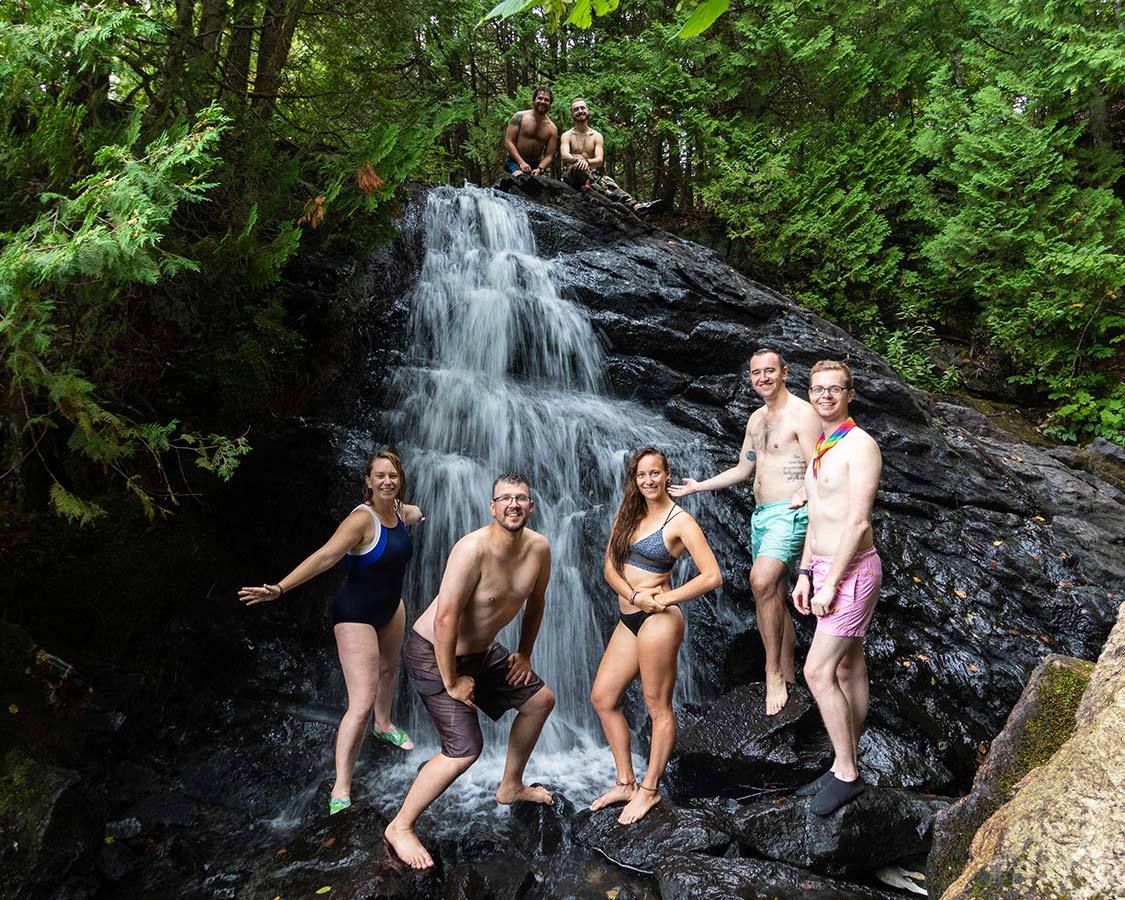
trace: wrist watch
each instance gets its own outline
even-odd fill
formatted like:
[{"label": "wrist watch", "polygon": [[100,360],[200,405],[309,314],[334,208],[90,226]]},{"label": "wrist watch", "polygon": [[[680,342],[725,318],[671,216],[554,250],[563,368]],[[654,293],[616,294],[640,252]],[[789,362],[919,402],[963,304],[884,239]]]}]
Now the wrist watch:
[{"label": "wrist watch", "polygon": [[813,571],[809,568],[797,568],[797,576],[805,575],[809,578],[810,582],[812,581]]}]

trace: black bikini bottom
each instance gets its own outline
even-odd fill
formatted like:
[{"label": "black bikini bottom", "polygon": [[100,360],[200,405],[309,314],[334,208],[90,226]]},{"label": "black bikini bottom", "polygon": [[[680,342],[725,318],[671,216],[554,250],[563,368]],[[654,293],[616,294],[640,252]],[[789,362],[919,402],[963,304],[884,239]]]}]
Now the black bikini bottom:
[{"label": "black bikini bottom", "polygon": [[620,621],[635,635],[639,635],[640,628],[647,619],[654,614],[642,611],[628,614],[623,613],[619,613]]}]

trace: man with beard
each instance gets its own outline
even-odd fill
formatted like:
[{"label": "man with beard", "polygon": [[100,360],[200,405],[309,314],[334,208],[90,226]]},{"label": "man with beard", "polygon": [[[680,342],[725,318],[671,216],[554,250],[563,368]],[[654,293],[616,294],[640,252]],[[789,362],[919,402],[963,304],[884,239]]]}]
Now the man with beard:
[{"label": "man with beard", "polygon": [[809,527],[793,597],[796,608],[803,614],[813,613],[817,618],[816,632],[804,667],[805,678],[816,700],[836,756],[830,770],[795,793],[813,797],[808,808],[817,815],[827,816],[862,793],[865,785],[857,769],[858,745],[868,709],[869,687],[863,640],[876,607],[882,580],[882,565],[873,541],[871,515],[881,473],[881,453],[874,439],[856,424],[849,414],[849,404],[855,397],[852,375],[846,364],[825,359],[811,368],[809,395],[822,428],[804,480],[808,495]]},{"label": "man with beard", "polygon": [[[510,732],[506,764],[495,798],[501,805],[524,801],[552,804],[554,800],[545,788],[523,784],[524,769],[554,703],[554,694],[531,668],[530,659],[544,611],[546,590],[550,575],[551,555],[547,539],[526,527],[534,505],[526,477],[509,472],[495,481],[490,508],[494,522],[461,538],[450,553],[437,597],[415,623],[402,653],[406,670],[435,724],[442,750],[421,768],[398,813],[383,832],[387,841],[402,860],[415,869],[431,868],[433,860],[413,831],[416,820],[478,757],[484,744],[476,712],[477,706],[495,721],[508,709],[518,710]],[[519,648],[513,654],[495,640],[496,635],[525,606]]]},{"label": "man with beard", "polygon": [[615,202],[619,202],[638,213],[654,212],[663,206],[661,199],[642,203],[637,201],[601,170],[604,163],[604,140],[602,134],[589,126],[589,111],[585,99],[578,97],[571,101],[571,112],[574,126],[563,134],[560,143],[560,153],[564,168],[564,180],[579,190],[589,187]]},{"label": "man with beard", "polygon": [[558,138],[557,127],[547,114],[553,101],[553,94],[549,86],[536,87],[533,93],[533,107],[514,114],[507,127],[505,137],[505,145],[508,155],[504,164],[505,171],[514,176],[537,175],[547,171],[553,158]]},{"label": "man with beard", "polygon": [[788,702],[788,685],[795,683],[794,648],[796,631],[784,601],[789,573],[803,549],[808,520],[803,487],[805,465],[812,457],[820,427],[819,419],[810,404],[786,390],[787,366],[780,352],[770,347],[757,350],[750,358],[749,371],[752,387],[765,403],[749,417],[738,465],[701,482],[686,477],[681,485],[671,485],[668,492],[675,497],[728,487],[754,477],[755,506],[751,520],[752,567],[749,581],[756,605],[758,628],[765,648],[766,715],[776,715]]}]

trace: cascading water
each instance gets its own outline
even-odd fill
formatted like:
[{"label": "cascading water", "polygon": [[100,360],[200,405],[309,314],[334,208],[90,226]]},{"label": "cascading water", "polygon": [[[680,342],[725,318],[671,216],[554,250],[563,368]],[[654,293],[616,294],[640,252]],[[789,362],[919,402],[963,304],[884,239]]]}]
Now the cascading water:
[{"label": "cascading water", "polygon": [[[411,303],[405,363],[390,377],[393,410],[384,425],[389,442],[401,452],[407,472],[409,500],[423,509],[427,521],[413,531],[416,557],[407,581],[408,621],[413,621],[436,595],[447,555],[459,537],[490,522],[489,495],[498,474],[514,470],[527,476],[536,503],[530,526],[550,539],[554,561],[546,611],[533,656],[533,667],[556,692],[557,705],[528,768],[528,775],[568,787],[575,800],[591,795],[613,775],[612,763],[588,695],[605,643],[599,623],[616,614],[616,601],[601,577],[604,546],[620,494],[624,460],[634,448],[653,443],[683,463],[695,461],[694,438],[639,404],[606,398],[602,389],[603,352],[583,310],[559,295],[551,263],[538,257],[526,213],[513,201],[478,188],[439,188],[429,193],[425,215],[426,255]],[[494,725],[482,716],[486,753],[459,785],[494,789],[506,745],[507,718]],[[437,745],[425,712],[415,703],[406,725],[427,750]],[[344,463],[355,470],[371,446],[357,435]],[[690,661],[681,657],[679,700],[691,699]],[[510,649],[518,645],[519,618],[499,638]],[[409,778],[421,756],[403,768]]]}]

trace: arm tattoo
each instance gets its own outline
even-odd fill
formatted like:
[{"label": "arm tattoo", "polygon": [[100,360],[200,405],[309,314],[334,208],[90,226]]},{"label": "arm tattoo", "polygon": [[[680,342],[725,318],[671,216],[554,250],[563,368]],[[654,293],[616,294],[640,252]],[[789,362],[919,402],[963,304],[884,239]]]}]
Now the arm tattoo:
[{"label": "arm tattoo", "polygon": [[745,454],[746,459],[751,462],[756,462],[756,452],[753,450],[748,450]]},{"label": "arm tattoo", "polygon": [[518,130],[522,123],[523,114],[521,112],[515,114],[512,118],[510,124],[516,126]]}]

